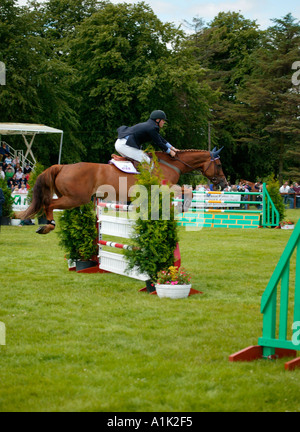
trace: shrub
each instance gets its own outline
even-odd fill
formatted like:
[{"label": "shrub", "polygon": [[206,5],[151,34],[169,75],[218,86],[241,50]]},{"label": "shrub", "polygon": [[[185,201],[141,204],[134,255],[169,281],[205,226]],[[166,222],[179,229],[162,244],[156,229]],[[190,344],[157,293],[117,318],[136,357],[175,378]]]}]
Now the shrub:
[{"label": "shrub", "polygon": [[5,201],[2,206],[2,216],[5,217],[12,218],[14,214],[12,208],[14,200],[12,196],[11,195],[11,191],[8,187],[7,185],[7,181],[4,179],[0,179],[0,186],[3,191],[5,199]]},{"label": "shrub", "polygon": [[97,245],[96,241],[97,237],[96,220],[96,216],[94,208],[94,204],[92,202],[73,209],[63,211],[60,217],[60,229],[58,233],[60,240],[59,245],[65,249],[67,258],[73,261],[80,260],[88,260],[97,254]]},{"label": "shrub", "polygon": [[[174,251],[178,241],[177,224],[174,218],[174,208],[170,203],[170,216],[168,220],[163,220],[162,213],[163,209],[161,196],[155,201],[159,208],[155,210],[153,202],[151,204],[151,186],[161,186],[162,182],[162,176],[154,152],[153,159],[155,166],[154,172],[149,170],[149,166],[145,163],[140,166],[137,184],[146,188],[148,204],[144,208],[147,214],[141,212],[133,227],[133,232],[130,243],[133,249],[128,249],[124,251],[128,264],[127,269],[131,270],[136,266],[141,273],[148,273],[150,281],[156,281],[157,272],[174,264]],[[159,220],[151,220],[151,211],[159,211]]]},{"label": "shrub", "polygon": [[270,196],[275,206],[279,213],[280,217],[280,221],[284,219],[286,211],[283,201],[282,196],[281,196],[279,191],[280,187],[279,181],[274,178],[274,175],[270,175],[272,176],[269,176],[266,183],[267,183],[267,189]]}]

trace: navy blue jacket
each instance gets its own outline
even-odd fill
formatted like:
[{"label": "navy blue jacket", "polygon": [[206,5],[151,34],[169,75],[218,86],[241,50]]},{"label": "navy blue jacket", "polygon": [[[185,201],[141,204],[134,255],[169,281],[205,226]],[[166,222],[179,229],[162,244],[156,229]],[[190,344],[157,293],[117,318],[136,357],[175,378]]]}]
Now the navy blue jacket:
[{"label": "navy blue jacket", "polygon": [[5,199],[4,194],[2,189],[0,187],[0,218],[2,215],[2,205],[5,201]]},{"label": "navy blue jacket", "polygon": [[153,141],[161,150],[166,151],[168,150],[167,142],[159,133],[159,127],[154,120],[150,119],[144,123],[140,123],[130,127],[126,126],[122,126],[118,128],[118,137],[119,139],[128,137],[127,141],[127,145],[134,148],[141,149],[143,144],[147,142]]}]

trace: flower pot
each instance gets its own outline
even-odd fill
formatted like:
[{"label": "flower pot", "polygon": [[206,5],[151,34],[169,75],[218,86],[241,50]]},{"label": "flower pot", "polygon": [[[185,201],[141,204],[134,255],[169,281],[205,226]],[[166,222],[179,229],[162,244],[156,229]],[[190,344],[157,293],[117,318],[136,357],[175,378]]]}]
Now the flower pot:
[{"label": "flower pot", "polygon": [[177,298],[184,298],[188,297],[189,293],[190,293],[191,285],[182,285],[162,284],[156,284],[155,286],[158,297],[164,298],[162,297],[164,297],[176,299]]},{"label": "flower pot", "polygon": [[11,224],[12,226],[16,226],[20,225],[21,220],[19,219],[11,219]]},{"label": "flower pot", "polygon": [[295,225],[293,224],[289,224],[281,226],[281,229],[294,229]]}]

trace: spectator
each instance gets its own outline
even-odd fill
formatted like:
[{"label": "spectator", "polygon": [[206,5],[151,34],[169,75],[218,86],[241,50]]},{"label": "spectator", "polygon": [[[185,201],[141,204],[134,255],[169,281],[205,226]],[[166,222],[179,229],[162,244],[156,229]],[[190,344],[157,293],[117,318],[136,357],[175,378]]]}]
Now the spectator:
[{"label": "spectator", "polygon": [[21,184],[24,183],[27,189],[28,187],[28,182],[27,177],[24,173],[21,178],[18,181],[19,187],[21,187]]},{"label": "spectator", "polygon": [[12,171],[14,175],[15,174],[15,170],[13,166],[10,164],[6,165],[5,163],[5,166],[4,171],[6,172],[9,167]]},{"label": "spectator", "polygon": [[18,189],[18,193],[27,193],[28,191],[26,185],[23,183],[22,183],[20,188]]},{"label": "spectator", "polygon": [[0,227],[1,229],[2,219],[2,205],[4,204],[5,200],[4,194],[2,188],[0,188]]},{"label": "spectator", "polygon": [[15,169],[15,171],[17,171],[20,167],[22,171],[23,171],[20,165],[20,163],[15,163],[17,164],[13,164],[13,165]]},{"label": "spectator", "polygon": [[4,162],[8,167],[9,163],[12,167],[13,166],[12,161],[12,157],[9,155],[5,157]]},{"label": "spectator", "polygon": [[280,187],[279,191],[281,194],[285,194],[283,198],[284,204],[287,204],[289,200],[289,196],[290,190],[289,183],[287,181]]},{"label": "spectator", "polygon": [[279,192],[282,193],[288,193],[290,188],[288,183],[287,181],[280,187]]},{"label": "spectator", "polygon": [[30,174],[32,170],[29,164],[26,164],[25,168],[24,169],[24,174],[27,175],[25,174]]},{"label": "spectator", "polygon": [[290,202],[290,207],[288,208],[292,209],[294,208],[295,192],[294,187],[291,183],[288,197],[289,204]]},{"label": "spectator", "polygon": [[0,148],[0,162],[3,161],[4,163],[5,158],[9,156],[9,151],[7,147],[5,142],[2,142],[2,146]]},{"label": "spectator", "polygon": [[19,189],[19,186],[15,176],[15,173],[12,177],[7,180],[7,184],[8,186],[11,190],[12,191],[14,190],[15,186],[18,186]]},{"label": "spectator", "polygon": [[5,179],[5,174],[3,170],[1,164],[0,166],[0,179]]},{"label": "spectator", "polygon": [[[239,182],[239,185],[237,186],[238,190],[238,192],[245,193],[245,192],[249,192],[249,187],[251,191],[251,187],[246,183]],[[248,195],[242,195],[241,197],[241,201],[248,201]],[[247,210],[248,208],[248,204],[245,204],[245,205],[244,209]]]},{"label": "spectator", "polygon": [[257,191],[261,191],[262,189],[262,182],[260,181],[261,182],[256,182],[254,186],[254,189]]},{"label": "spectator", "polygon": [[14,172],[13,168],[9,165],[6,170],[5,173],[5,178],[7,181],[13,177],[14,176]]},{"label": "spectator", "polygon": [[[230,191],[233,192],[238,192],[238,190],[237,185],[233,185],[231,186],[230,187]],[[228,207],[229,210],[233,210],[236,208],[234,207]],[[240,208],[240,203],[239,206]],[[230,198],[230,195],[229,196]]]},{"label": "spectator", "polygon": [[23,169],[19,168],[17,169],[16,170],[16,178],[18,181],[22,179],[23,175],[24,175],[22,170]]},{"label": "spectator", "polygon": [[293,188],[296,194],[296,208],[300,208],[300,187],[298,183],[299,182],[295,182],[293,186]]},{"label": "spectator", "polygon": [[16,157],[12,160],[13,167],[14,165],[16,168],[20,167],[20,160],[18,156]]}]

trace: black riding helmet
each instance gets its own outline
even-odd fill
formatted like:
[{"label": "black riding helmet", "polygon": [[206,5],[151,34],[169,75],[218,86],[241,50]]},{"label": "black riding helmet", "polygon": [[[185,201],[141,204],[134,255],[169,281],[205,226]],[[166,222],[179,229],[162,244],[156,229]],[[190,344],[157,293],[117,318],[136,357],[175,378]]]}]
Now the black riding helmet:
[{"label": "black riding helmet", "polygon": [[164,119],[162,120],[168,121],[167,117],[164,111],[160,110],[157,110],[153,111],[150,115],[150,119],[154,120],[159,119],[159,120]]}]

